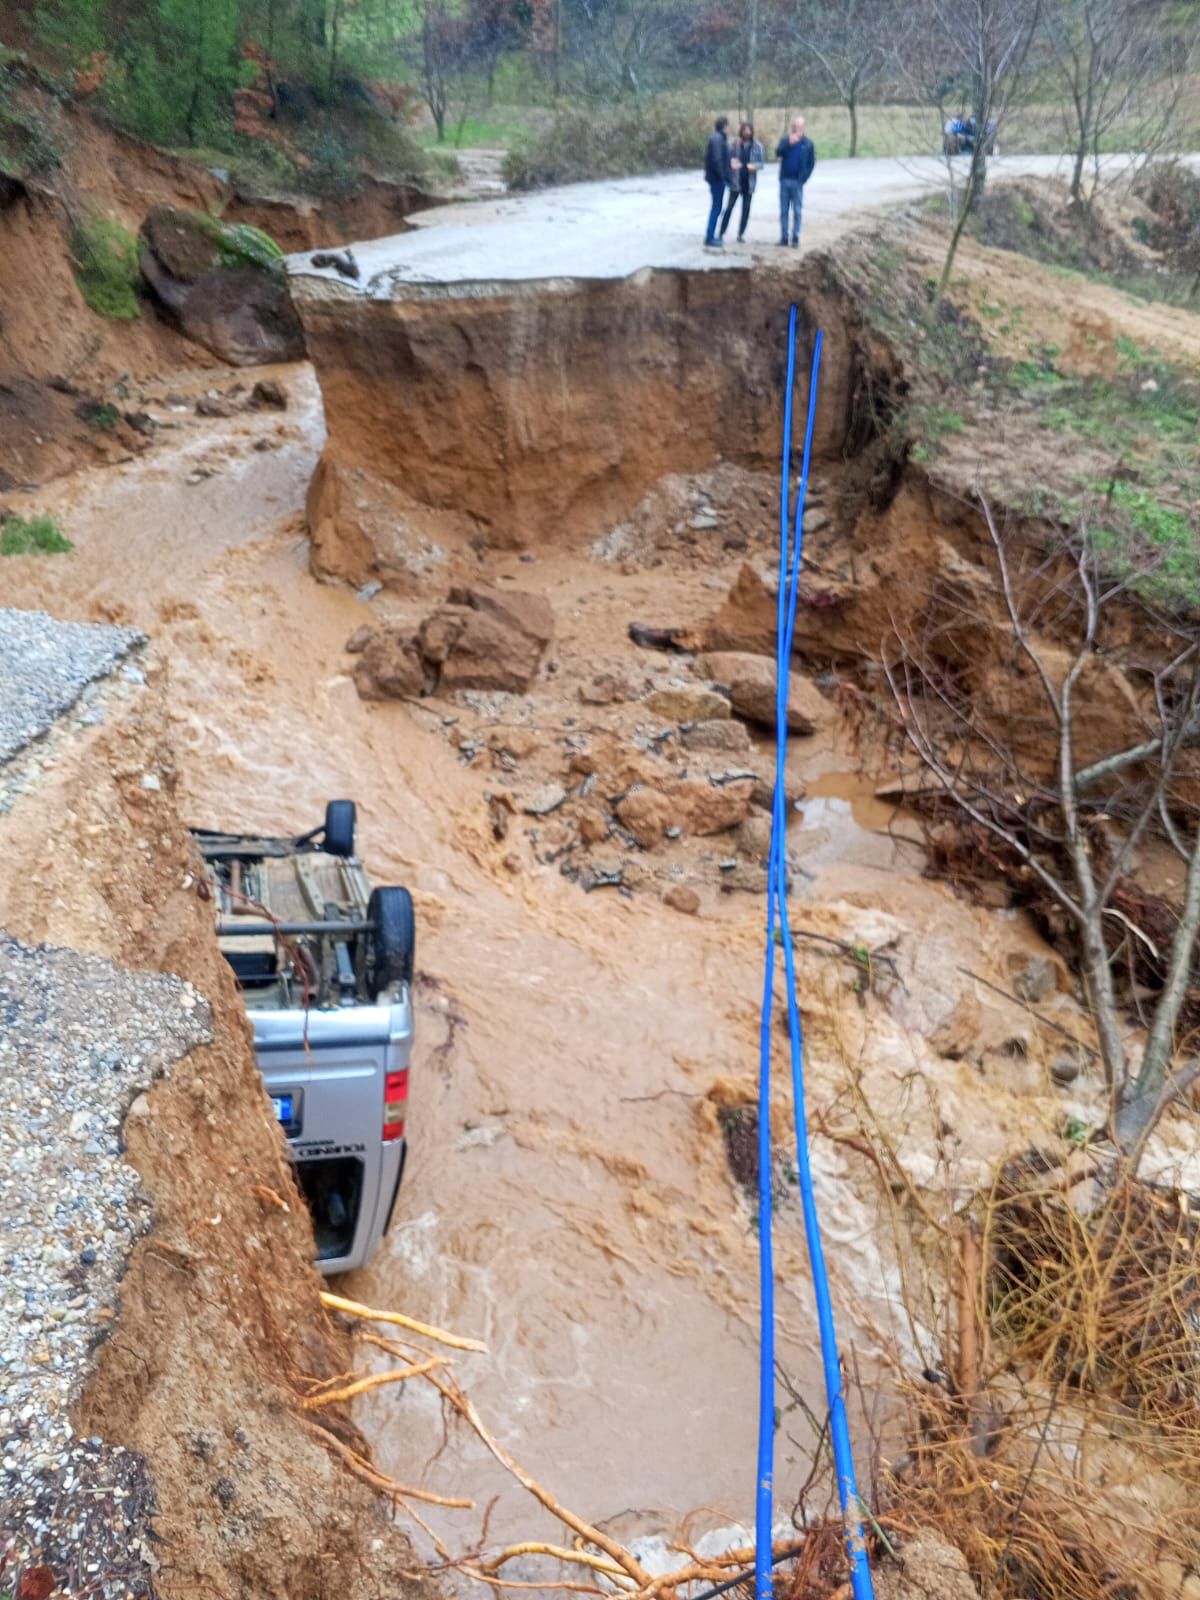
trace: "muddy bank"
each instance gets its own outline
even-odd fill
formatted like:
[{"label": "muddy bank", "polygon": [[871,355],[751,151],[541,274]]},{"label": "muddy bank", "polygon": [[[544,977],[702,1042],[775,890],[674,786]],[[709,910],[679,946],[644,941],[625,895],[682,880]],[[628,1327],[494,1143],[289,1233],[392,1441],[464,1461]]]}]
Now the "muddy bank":
[{"label": "muddy bank", "polygon": [[138,315],[120,321],[89,308],[75,278],[73,232],[82,225],[116,222],[133,238],[154,207],[171,206],[265,229],[286,250],[308,249],[404,228],[408,217],[434,200],[411,185],[395,184],[364,174],[352,189],[332,198],[248,193],[223,174],[120,133],[77,103],[62,103],[34,81],[23,90],[23,106],[41,119],[55,150],[55,162],[39,170],[6,175],[0,183],[0,454],[0,492],[35,484],[85,463],[117,461],[145,447],[148,433],[127,417],[142,412],[140,388],[160,375],[211,366],[212,356],[158,309],[147,289],[139,290]]},{"label": "muddy bank", "polygon": [[293,268],[292,285],[323,396],[330,438],[308,500],[317,571],[358,581],[401,577],[422,537],[505,549],[562,545],[597,533],[623,518],[664,474],[698,472],[729,456],[749,468],[768,468],[778,454],[787,308],[797,299],[802,309],[799,361],[807,361],[814,331],[823,326],[828,336],[815,443],[817,461],[838,459],[855,431],[864,364],[887,367],[848,300],[828,288],[824,263],[814,258],[798,274],[759,266],[744,271],[644,270],[624,279],[531,281],[512,283],[346,285]]},{"label": "muddy bank", "polygon": [[301,1375],[331,1375],[350,1365],[348,1342],[319,1309],[310,1227],[257,1074],[237,992],[216,951],[198,862],[176,808],[177,758],[168,730],[166,670],[142,639],[107,629],[117,644],[108,663],[84,658],[43,619],[43,649],[26,652],[38,693],[68,649],[76,660],[46,718],[26,717],[1,770],[3,1050],[20,1064],[5,1071],[5,1177],[15,1188],[2,1225],[6,1261],[2,1505],[6,1578],[107,1595],[260,1594],[274,1596],[406,1593],[404,1543],[389,1537],[373,1496],[346,1475],[301,1419],[293,1391]]}]

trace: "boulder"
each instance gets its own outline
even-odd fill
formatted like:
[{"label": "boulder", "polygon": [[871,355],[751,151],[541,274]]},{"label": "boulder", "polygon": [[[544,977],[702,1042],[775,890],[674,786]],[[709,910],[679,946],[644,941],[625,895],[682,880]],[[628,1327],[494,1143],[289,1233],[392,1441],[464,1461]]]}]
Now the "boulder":
[{"label": "boulder", "polygon": [[756,863],[766,862],[770,855],[772,828],[772,820],[769,814],[760,810],[752,810],[736,829],[735,842],[738,852]]},{"label": "boulder", "polygon": [[141,225],[139,263],[144,280],[183,334],[233,366],[301,360],[305,354],[304,336],[290,297],[287,277],[282,264],[267,260],[260,264],[238,249],[233,232],[208,215],[161,205],[154,207]]},{"label": "boulder", "polygon": [[615,807],[617,818],[642,848],[651,848],[662,840],[667,830],[676,820],[675,808],[664,794],[650,788],[636,788],[623,797]]},{"label": "boulder", "polygon": [[594,806],[585,806],[580,809],[577,819],[581,841],[589,845],[601,843],[609,837],[610,827],[608,819],[600,809]]},{"label": "boulder", "polygon": [[726,782],[715,782],[706,778],[698,777],[678,780],[667,791],[672,818],[688,833],[701,836],[716,834],[738,826],[749,814],[755,781],[748,777]]},{"label": "boulder", "polygon": [[680,740],[686,749],[693,751],[710,751],[733,756],[749,756],[752,752],[753,746],[747,727],[740,721],[726,719],[699,721],[683,729]]},{"label": "boulder", "polygon": [[367,700],[402,699],[415,699],[426,691],[426,673],[416,643],[409,632],[399,627],[385,627],[372,634],[361,650],[354,671],[354,679],[360,697]]},{"label": "boulder", "polygon": [[731,717],[731,706],[728,697],[714,689],[701,684],[681,684],[668,684],[656,689],[646,696],[644,704],[650,712],[666,721],[678,724],[719,721]]},{"label": "boulder", "polygon": [[423,622],[418,634],[418,646],[423,659],[439,669],[438,686],[443,692],[455,689],[495,690],[518,693],[526,690],[536,674],[545,649],[553,634],[553,616],[548,602],[540,595],[478,588],[453,588],[447,603]]},{"label": "boulder", "polygon": [[[776,718],[776,667],[773,658],[742,652],[717,652],[698,657],[696,664],[697,671],[728,692],[734,714],[750,722],[767,727],[774,727]],[[828,715],[828,707],[816,687],[793,671],[789,676],[788,729],[804,736],[813,733],[818,723]]]},{"label": "boulder", "polygon": [[363,624],[353,632],[344,645],[344,650],[351,654],[360,654],[375,635],[377,630],[368,624]]},{"label": "boulder", "polygon": [[248,402],[249,409],[263,409],[286,410],[288,406],[287,394],[282,385],[275,379],[261,379],[256,381],[251,390]]},{"label": "boulder", "polygon": [[[774,772],[760,774],[755,783],[752,795],[752,805],[768,813],[773,810],[774,798]],[[785,773],[784,782],[785,806],[789,816],[799,801],[805,797],[807,791],[804,782],[797,776]]]}]

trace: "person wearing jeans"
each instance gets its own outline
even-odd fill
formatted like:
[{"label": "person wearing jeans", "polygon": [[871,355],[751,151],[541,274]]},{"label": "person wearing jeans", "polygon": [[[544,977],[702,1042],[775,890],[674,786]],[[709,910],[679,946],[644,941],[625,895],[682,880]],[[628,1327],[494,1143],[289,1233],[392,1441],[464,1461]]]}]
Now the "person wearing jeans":
[{"label": "person wearing jeans", "polygon": [[704,244],[711,248],[723,248],[716,231],[721,216],[725,192],[730,176],[730,149],[727,135],[728,117],[722,116],[717,118],[705,152],[704,176],[710,188],[711,204]]},{"label": "person wearing jeans", "polygon": [[732,176],[730,181],[728,202],[721,220],[719,237],[723,240],[729,226],[735,204],[740,197],[741,205],[738,242],[743,240],[746,230],[758,172],[766,161],[763,146],[755,137],[752,125],[748,121],[740,125],[738,137],[731,147],[730,163]]},{"label": "person wearing jeans", "polygon": [[815,148],[805,132],[805,118],[799,117],[792,122],[790,130],[778,143],[776,153],[780,163],[780,246],[789,245],[789,223],[791,247],[798,247],[801,222],[804,186],[812,174],[815,164]]}]

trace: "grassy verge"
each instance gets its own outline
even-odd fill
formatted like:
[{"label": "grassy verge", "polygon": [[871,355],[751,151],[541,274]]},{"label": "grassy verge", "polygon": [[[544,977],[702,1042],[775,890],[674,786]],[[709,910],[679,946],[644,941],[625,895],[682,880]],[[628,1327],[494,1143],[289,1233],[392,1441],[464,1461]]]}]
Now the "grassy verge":
[{"label": "grassy verge", "polygon": [[77,225],[72,231],[71,245],[76,281],[87,304],[97,314],[116,320],[133,320],[139,315],[140,307],[136,290],[140,275],[137,240],[134,235],[119,222],[110,218],[93,218]]},{"label": "grassy verge", "polygon": [[[909,251],[903,236],[886,234],[851,257],[850,274],[872,324],[902,354],[908,383],[903,402],[890,421],[894,448],[956,482],[980,476],[998,505],[1072,525],[1083,522],[1112,577],[1132,580],[1143,597],[1168,607],[1200,607],[1200,455],[1194,444],[1200,430],[1200,373],[1158,351],[1122,336],[1087,370],[1067,362],[1059,348],[1024,332],[1023,307],[989,299],[980,307],[959,305],[947,297],[933,308],[926,259]],[[1002,477],[992,445],[998,436],[1007,440]],[[1001,355],[991,334],[1003,332],[1007,354]]]},{"label": "grassy verge", "polygon": [[6,511],[0,518],[0,556],[6,557],[31,553],[53,554],[70,552],[74,547],[72,542],[65,537],[55,520],[46,514],[26,518]]}]

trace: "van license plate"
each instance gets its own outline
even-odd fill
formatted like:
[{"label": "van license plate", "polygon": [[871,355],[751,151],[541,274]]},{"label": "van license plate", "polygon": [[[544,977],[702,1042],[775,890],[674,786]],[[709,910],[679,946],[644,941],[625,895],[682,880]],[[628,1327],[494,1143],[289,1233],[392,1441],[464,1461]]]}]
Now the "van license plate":
[{"label": "van license plate", "polygon": [[278,1121],[282,1124],[290,1124],[293,1120],[293,1102],[294,1098],[291,1094],[271,1095],[272,1102]]}]

